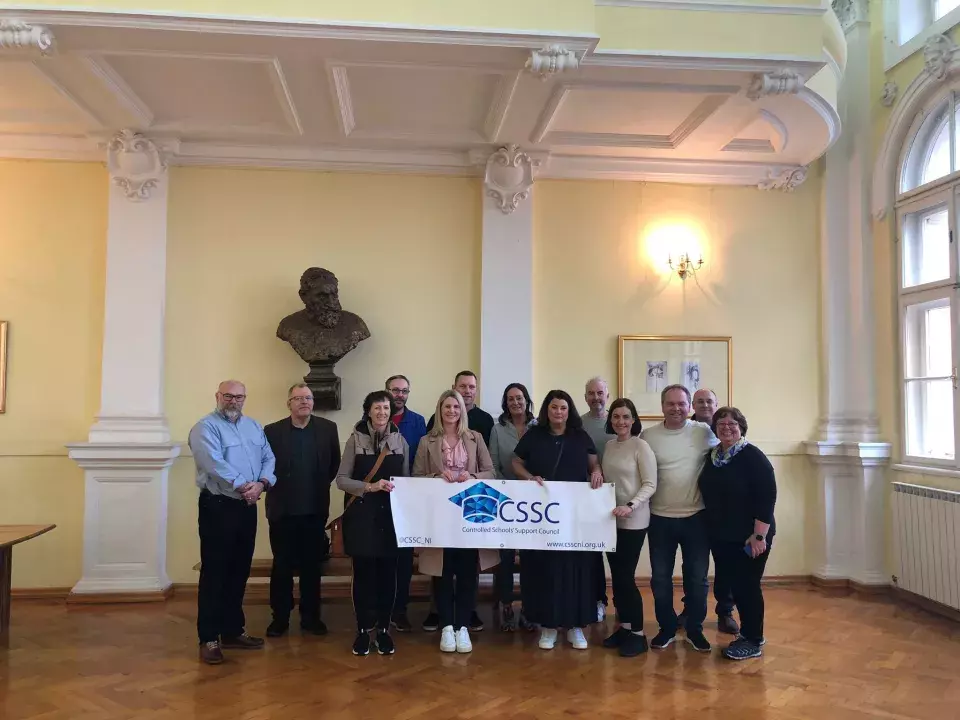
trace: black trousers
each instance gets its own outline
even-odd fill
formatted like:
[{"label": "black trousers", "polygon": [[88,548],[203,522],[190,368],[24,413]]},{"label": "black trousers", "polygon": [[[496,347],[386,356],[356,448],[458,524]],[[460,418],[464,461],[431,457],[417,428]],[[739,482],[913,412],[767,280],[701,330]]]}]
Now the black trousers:
[{"label": "black trousers", "polygon": [[642,631],[644,618],[642,597],[636,583],[636,569],[647,532],[646,529],[631,530],[618,528],[616,552],[606,554],[610,568],[614,603],[621,623],[630,623],[634,631]]},{"label": "black trousers", "polygon": [[239,636],[244,632],[245,620],[242,604],[253,557],[257,526],[257,510],[255,505],[248,505],[245,501],[212,494],[202,490],[198,503],[198,527],[200,540],[201,568],[199,580],[197,632],[201,643]]},{"label": "black trousers", "polygon": [[477,549],[446,548],[443,552],[443,576],[433,578],[433,585],[441,629],[451,624],[456,631],[469,625],[471,615],[476,607],[478,584],[478,553]]},{"label": "black trousers", "polygon": [[499,551],[500,555],[500,562],[495,571],[495,581],[496,597],[498,602],[504,605],[510,605],[514,600],[514,580],[516,569],[516,551],[504,549]]},{"label": "black trousers", "polygon": [[408,548],[399,548],[397,554],[397,585],[395,602],[393,611],[395,614],[406,613],[408,607],[410,592],[410,586],[413,572],[414,548],[410,547]]},{"label": "black trousers", "polygon": [[594,573],[596,586],[597,601],[602,603],[605,607],[608,603],[606,573],[603,561],[603,552],[594,553],[595,559],[594,561],[595,565]]},{"label": "black trousers", "polygon": [[317,515],[297,515],[278,518],[269,522],[269,536],[273,559],[270,580],[270,604],[274,617],[287,620],[294,606],[293,589],[293,577],[299,571],[300,607],[300,619],[302,624],[320,619],[320,585],[322,570],[322,562],[328,542],[325,531],[325,520]]},{"label": "black trousers", "polygon": [[397,572],[397,559],[395,555],[379,557],[353,557],[353,572],[352,595],[358,631],[363,632],[377,628],[388,632],[396,594]]},{"label": "black trousers", "polygon": [[[728,578],[719,566],[714,554],[714,574],[713,593],[716,602],[715,607],[715,613],[719,616],[731,616],[735,608],[735,604],[733,596],[733,592]],[[686,597],[684,596],[681,601],[682,605],[686,607]]]},{"label": "black trousers", "polygon": [[744,552],[744,543],[717,542],[713,547],[714,557],[718,570],[722,567],[725,576],[729,578],[734,600],[739,611],[741,630],[741,635],[747,639],[758,644],[763,637],[764,627],[764,601],[761,586],[761,581],[770,552],[770,548],[757,558],[751,558]]}]

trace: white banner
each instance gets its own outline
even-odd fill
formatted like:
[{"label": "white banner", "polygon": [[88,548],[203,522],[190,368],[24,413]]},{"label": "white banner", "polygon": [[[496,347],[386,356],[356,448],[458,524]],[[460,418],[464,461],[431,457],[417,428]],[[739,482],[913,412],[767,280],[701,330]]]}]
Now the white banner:
[{"label": "white banner", "polygon": [[587,483],[545,482],[544,487],[530,481],[506,480],[473,480],[462,483],[448,483],[440,478],[392,478],[395,488],[391,495],[391,506],[399,547],[413,547],[614,551],[616,543],[615,500],[614,487],[609,483],[594,491]]}]

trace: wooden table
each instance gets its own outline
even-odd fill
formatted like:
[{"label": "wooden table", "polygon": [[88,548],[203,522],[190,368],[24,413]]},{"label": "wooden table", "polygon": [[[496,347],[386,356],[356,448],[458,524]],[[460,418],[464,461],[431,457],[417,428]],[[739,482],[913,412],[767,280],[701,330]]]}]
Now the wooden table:
[{"label": "wooden table", "polygon": [[51,525],[0,525],[0,645],[4,646],[8,644],[9,634],[11,599],[12,555],[13,546],[48,532],[57,526]]}]

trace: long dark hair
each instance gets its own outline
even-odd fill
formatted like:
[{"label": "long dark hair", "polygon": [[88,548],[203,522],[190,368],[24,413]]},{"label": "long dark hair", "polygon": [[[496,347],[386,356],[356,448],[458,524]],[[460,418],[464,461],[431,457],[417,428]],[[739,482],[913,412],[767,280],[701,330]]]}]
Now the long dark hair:
[{"label": "long dark hair", "polygon": [[546,395],[540,407],[538,418],[538,426],[548,433],[550,430],[550,424],[548,412],[549,405],[552,400],[556,399],[565,401],[568,406],[568,418],[566,424],[566,433],[574,430],[578,430],[583,427],[583,423],[570,394],[563,390],[555,389],[549,391]]},{"label": "long dark hair", "polygon": [[617,409],[622,408],[626,408],[630,411],[633,418],[633,423],[630,432],[631,436],[639,436],[642,430],[642,424],[640,420],[634,403],[629,398],[617,398],[611,405],[608,412],[605,428],[605,434],[616,434],[613,429],[611,423],[613,412]]},{"label": "long dark hair", "polygon": [[502,412],[498,419],[499,423],[505,426],[512,416],[508,408],[507,396],[510,390],[515,389],[520,390],[526,402],[526,421],[528,425],[534,418],[533,408],[534,406],[527,389],[522,383],[510,383],[503,391],[501,404]]}]

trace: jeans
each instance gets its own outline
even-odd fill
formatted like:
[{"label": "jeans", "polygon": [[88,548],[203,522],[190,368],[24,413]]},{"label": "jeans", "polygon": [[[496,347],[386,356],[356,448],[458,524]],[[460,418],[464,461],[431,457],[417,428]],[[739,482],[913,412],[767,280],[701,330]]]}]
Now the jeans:
[{"label": "jeans", "polygon": [[269,536],[273,559],[270,580],[270,604],[274,617],[287,620],[294,606],[293,589],[293,578],[295,573],[299,573],[300,602],[300,624],[320,620],[320,599],[321,565],[327,544],[324,520],[317,515],[282,516],[269,523]]},{"label": "jeans", "polygon": [[398,614],[405,614],[407,611],[410,593],[410,588],[413,571],[414,553],[414,548],[399,548],[397,552],[397,566],[396,597],[393,611],[395,615]]},{"label": "jeans", "polygon": [[433,578],[434,592],[441,629],[449,625],[456,630],[469,625],[471,615],[476,607],[478,584],[478,553],[476,549],[446,548],[443,552],[443,569],[442,576]]},{"label": "jeans", "polygon": [[651,586],[654,597],[656,617],[661,631],[671,635],[676,633],[678,622],[673,599],[673,573],[678,546],[682,553],[682,567],[683,587],[687,602],[687,615],[686,628],[689,633],[702,632],[703,622],[706,616],[706,605],[710,548],[703,510],[692,516],[681,519],[652,515],[648,533],[651,566],[652,572]]},{"label": "jeans", "polygon": [[384,631],[389,631],[391,615],[394,605],[396,592],[397,564],[396,555],[378,557],[353,557],[353,572],[352,595],[358,631],[362,632],[377,628]]},{"label": "jeans", "polygon": [[[716,602],[715,607],[715,612],[718,617],[732,615],[735,608],[735,604],[732,590],[729,579],[723,569],[717,561],[715,553],[711,547],[711,553],[714,557],[714,573],[713,594]],[[681,603],[685,609],[687,602],[685,595],[681,600]]]},{"label": "jeans", "polygon": [[761,586],[761,580],[770,552],[770,548],[757,558],[751,558],[744,552],[744,543],[717,542],[714,546],[714,557],[718,570],[722,566],[725,574],[730,580],[735,603],[739,611],[741,626],[741,635],[757,645],[763,637],[764,611],[764,601]]},{"label": "jeans", "polygon": [[257,526],[257,510],[255,505],[248,505],[243,499],[235,499],[202,491],[198,503],[198,526],[200,541],[201,568],[199,577],[197,630],[200,643],[237,637],[244,632],[245,620],[242,605],[253,556]]},{"label": "jeans", "polygon": [[646,529],[633,530],[617,528],[616,552],[606,554],[610,568],[614,603],[621,623],[629,623],[632,629],[639,632],[643,630],[643,603],[641,594],[636,584],[636,569],[647,532]]}]

